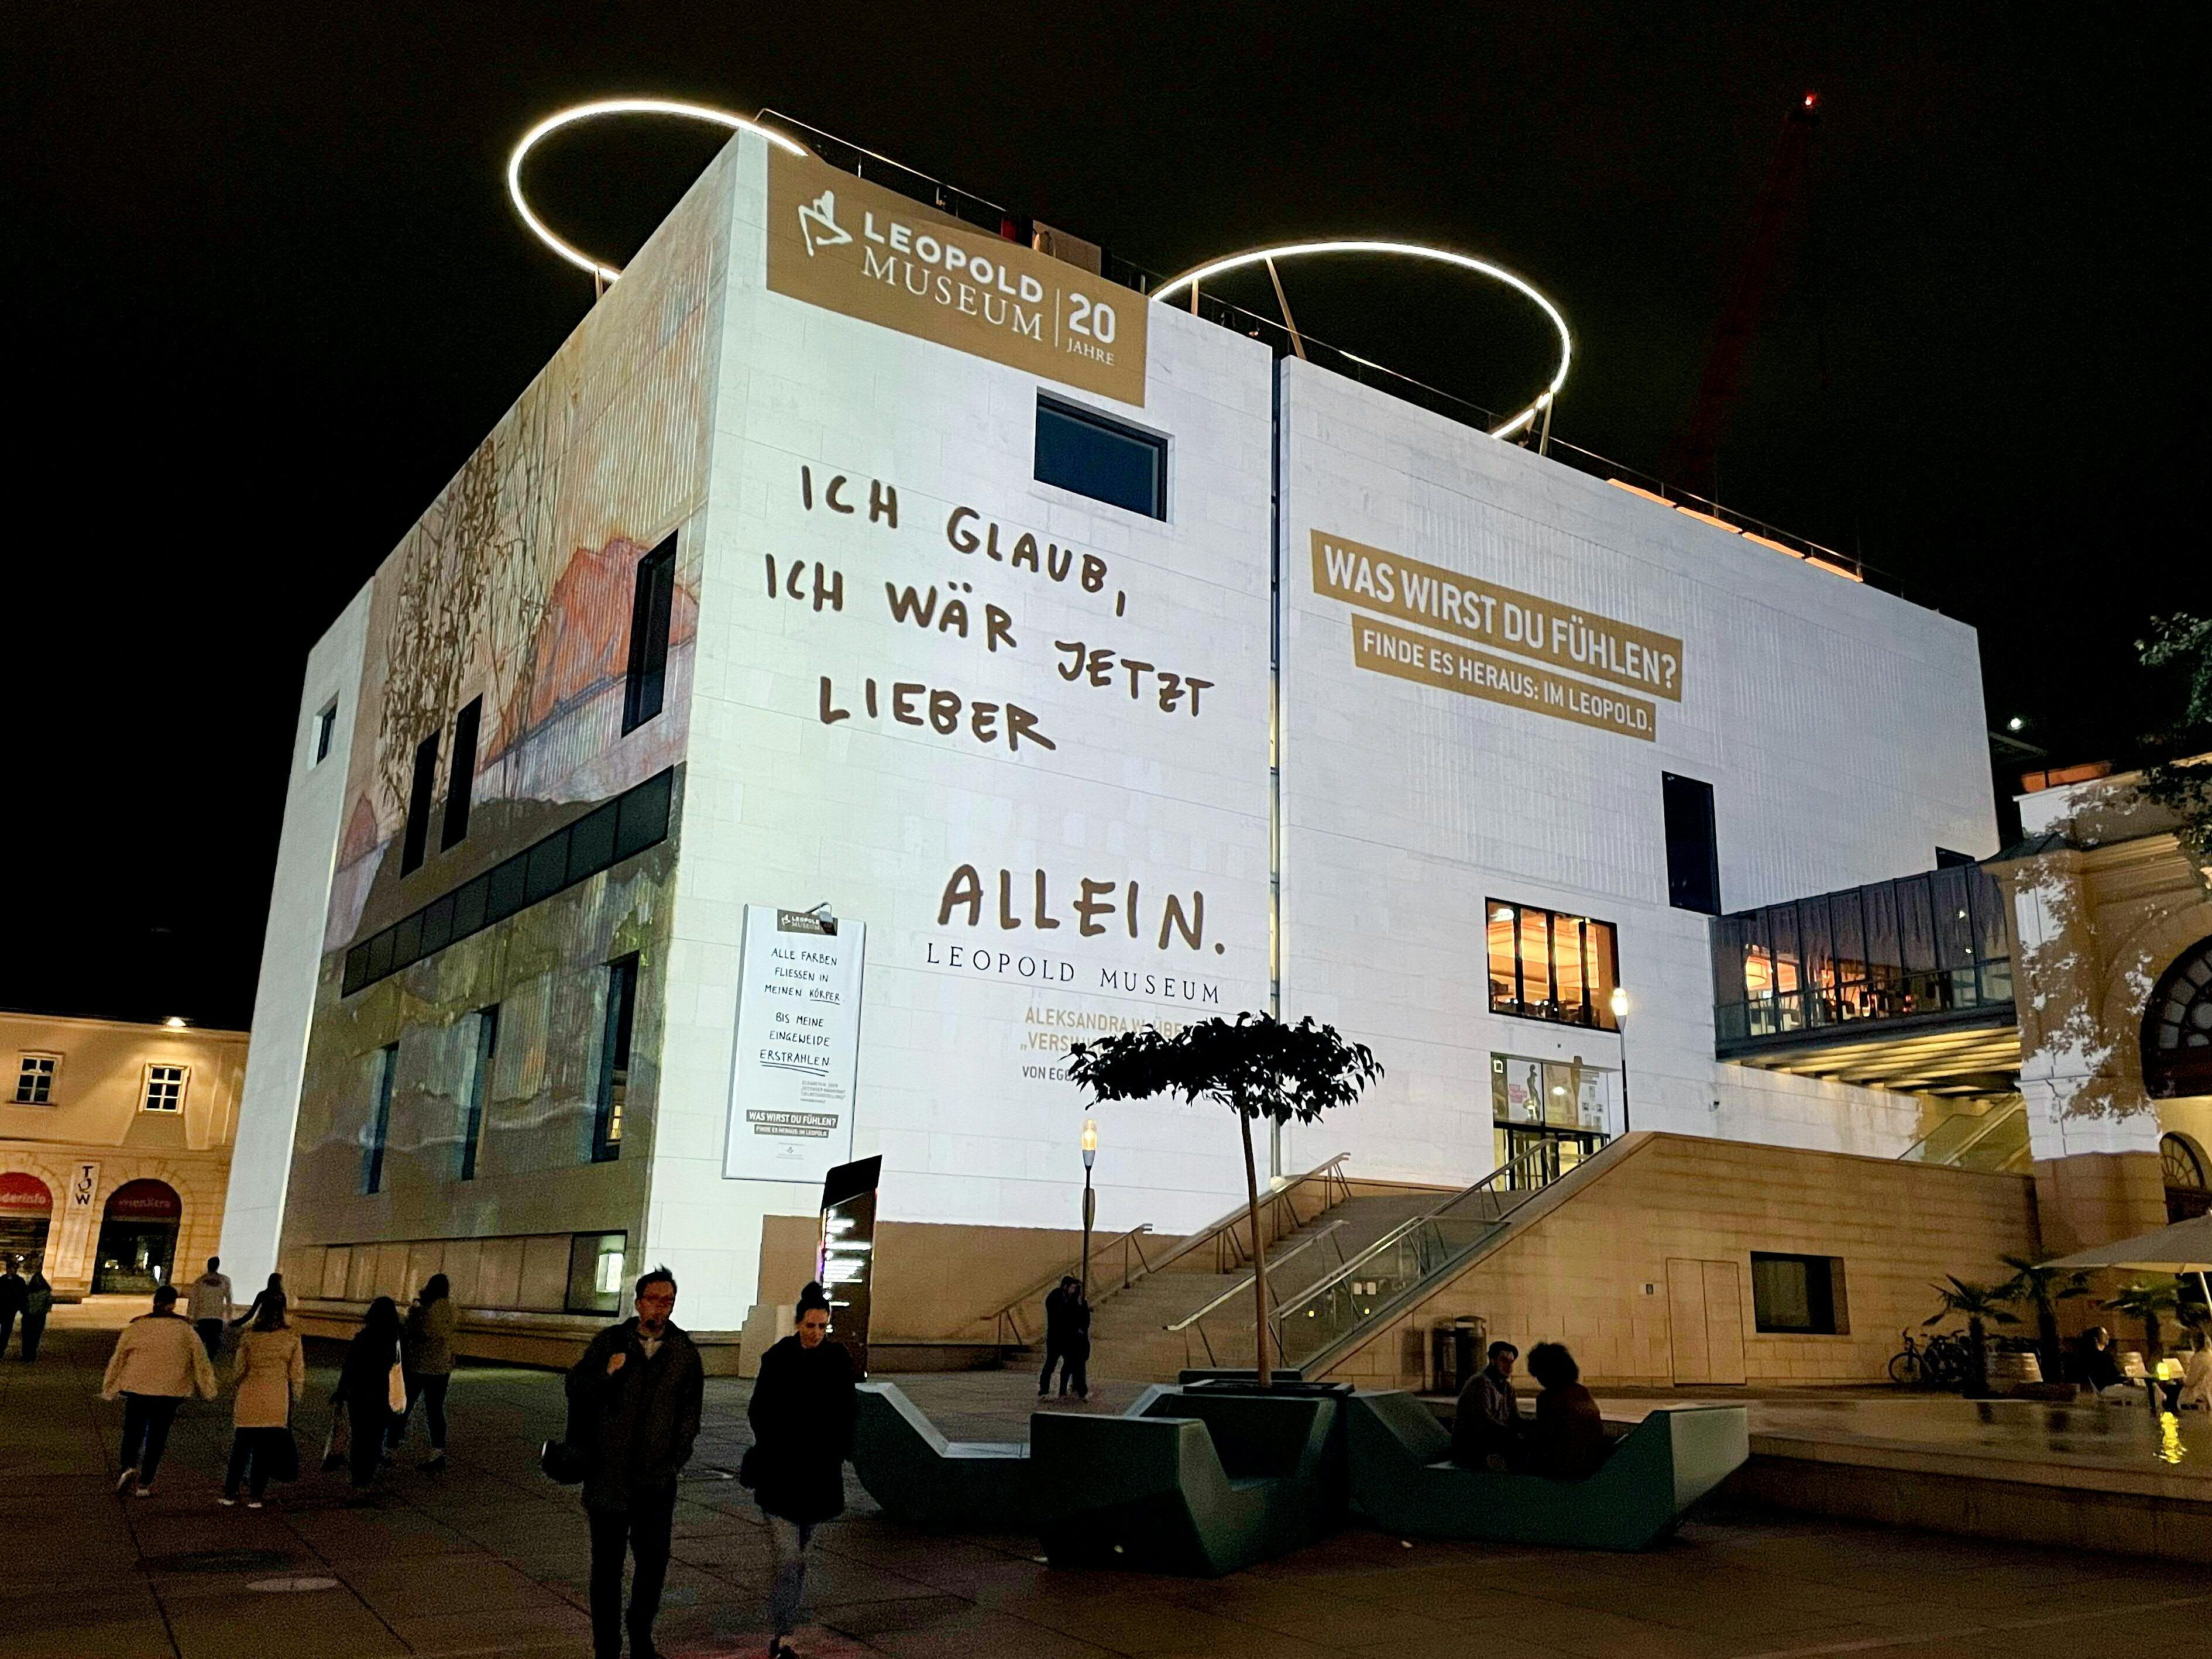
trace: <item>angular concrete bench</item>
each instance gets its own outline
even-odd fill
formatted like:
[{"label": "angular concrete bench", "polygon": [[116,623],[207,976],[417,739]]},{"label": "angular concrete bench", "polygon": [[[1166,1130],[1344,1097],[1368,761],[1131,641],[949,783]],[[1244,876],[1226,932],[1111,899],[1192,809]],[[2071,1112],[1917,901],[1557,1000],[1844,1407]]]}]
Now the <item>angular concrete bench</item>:
[{"label": "angular concrete bench", "polygon": [[1158,1385],[1119,1417],[1093,1417],[1042,1411],[1031,1418],[1031,1452],[1038,1528],[1049,1563],[1055,1568],[1115,1566],[1216,1577],[1302,1547],[1341,1524],[1345,1499],[1340,1397],[1194,1393]]},{"label": "angular concrete bench", "polygon": [[1379,1528],[1409,1536],[1631,1551],[1646,1548],[1672,1533],[1686,1510],[1744,1463],[1749,1456],[1747,1413],[1741,1405],[1657,1409],[1617,1442],[1603,1467],[1581,1482],[1465,1468],[1449,1461],[1450,1437],[1428,1407],[1409,1393],[1358,1393],[1347,1404],[1352,1506]]},{"label": "angular concrete bench", "polygon": [[1029,1448],[1021,1443],[949,1442],[896,1384],[869,1381],[859,1385],[852,1461],[864,1489],[892,1518],[925,1528],[983,1533],[1026,1532],[1032,1527]]}]

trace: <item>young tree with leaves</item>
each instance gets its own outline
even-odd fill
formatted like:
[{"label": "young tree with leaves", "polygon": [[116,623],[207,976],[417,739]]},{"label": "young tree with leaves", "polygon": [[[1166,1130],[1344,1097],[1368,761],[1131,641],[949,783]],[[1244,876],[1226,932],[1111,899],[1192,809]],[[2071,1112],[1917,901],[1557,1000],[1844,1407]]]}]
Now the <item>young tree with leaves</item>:
[{"label": "young tree with leaves", "polygon": [[2152,740],[2161,759],[2144,769],[2141,794],[2172,811],[2179,821],[2176,833],[2203,886],[2212,892],[2212,619],[2182,613],[2152,619],[2149,637],[2136,642],[2141,661],[2149,669],[2177,671],[2185,682],[2180,717]]},{"label": "young tree with leaves", "polygon": [[1252,1126],[1261,1117],[1274,1124],[1317,1121],[1324,1111],[1352,1103],[1384,1073],[1366,1046],[1346,1042],[1330,1026],[1316,1024],[1309,1016],[1291,1025],[1266,1014],[1244,1012],[1231,1021],[1215,1017],[1184,1027],[1170,1036],[1152,1025],[1072,1047],[1067,1068],[1070,1078],[1101,1103],[1180,1093],[1187,1101],[1210,1098],[1237,1113],[1241,1133],[1247,1184],[1255,1306],[1255,1352],[1259,1384],[1264,1389],[1272,1384],[1267,1323],[1268,1300]]}]

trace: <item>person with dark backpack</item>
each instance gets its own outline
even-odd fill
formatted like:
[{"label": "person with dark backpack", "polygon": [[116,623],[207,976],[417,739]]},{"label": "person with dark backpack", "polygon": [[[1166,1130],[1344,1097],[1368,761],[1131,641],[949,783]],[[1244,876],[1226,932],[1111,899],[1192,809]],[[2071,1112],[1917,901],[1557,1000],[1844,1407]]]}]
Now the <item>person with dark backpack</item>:
[{"label": "person with dark backpack", "polygon": [[[647,1273],[635,1282],[635,1316],[595,1336],[566,1379],[570,1419],[565,1452],[582,1465],[582,1499],[591,1530],[590,1601],[595,1659],[620,1659],[626,1622],[632,1659],[658,1659],[652,1635],[670,1555],[678,1479],[699,1432],[703,1397],[703,1366],[689,1336],[672,1322],[678,1284],[664,1267]],[[635,1562],[626,1620],[622,1597],[625,1553]]]},{"label": "person with dark backpack", "polygon": [[757,1437],[740,1470],[763,1510],[770,1536],[772,1565],[768,1601],[773,1628],[769,1659],[794,1653],[786,1640],[795,1629],[805,1589],[805,1553],[817,1527],[844,1511],[843,1464],[850,1454],[856,1407],[854,1368],[848,1349],[829,1339],[832,1322],[827,1297],[819,1283],[809,1283],[798,1301],[796,1333],[775,1343],[763,1357],[747,1414]]}]

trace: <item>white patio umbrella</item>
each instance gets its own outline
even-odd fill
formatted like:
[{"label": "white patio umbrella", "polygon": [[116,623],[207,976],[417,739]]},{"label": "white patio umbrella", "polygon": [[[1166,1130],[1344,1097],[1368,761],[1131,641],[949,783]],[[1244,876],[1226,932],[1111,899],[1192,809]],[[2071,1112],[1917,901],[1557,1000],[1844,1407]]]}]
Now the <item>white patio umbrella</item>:
[{"label": "white patio umbrella", "polygon": [[2074,1253],[2047,1265],[2065,1268],[2123,1268],[2196,1275],[2209,1303],[2212,1303],[2212,1285],[2208,1285],[2206,1276],[2212,1269],[2212,1214],[2176,1223],[2151,1232]]}]

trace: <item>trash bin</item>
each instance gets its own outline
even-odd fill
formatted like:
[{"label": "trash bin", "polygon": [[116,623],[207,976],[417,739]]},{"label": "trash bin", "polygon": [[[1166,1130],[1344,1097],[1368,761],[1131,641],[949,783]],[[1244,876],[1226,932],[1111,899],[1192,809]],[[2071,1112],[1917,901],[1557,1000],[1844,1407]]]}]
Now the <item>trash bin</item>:
[{"label": "trash bin", "polygon": [[1480,1353],[1486,1334],[1486,1322],[1480,1316],[1460,1316],[1448,1322],[1437,1322],[1431,1334],[1431,1391],[1455,1395],[1463,1389],[1480,1366]]}]

